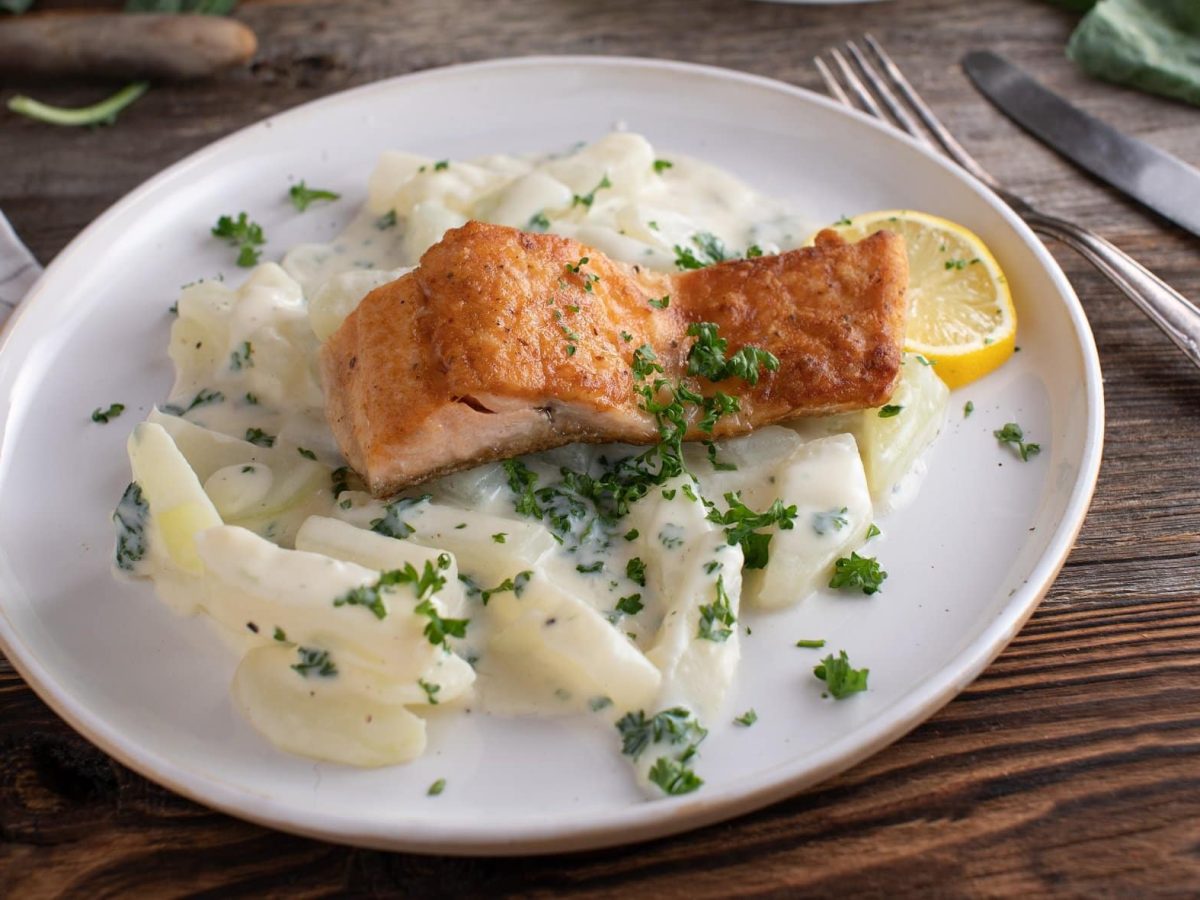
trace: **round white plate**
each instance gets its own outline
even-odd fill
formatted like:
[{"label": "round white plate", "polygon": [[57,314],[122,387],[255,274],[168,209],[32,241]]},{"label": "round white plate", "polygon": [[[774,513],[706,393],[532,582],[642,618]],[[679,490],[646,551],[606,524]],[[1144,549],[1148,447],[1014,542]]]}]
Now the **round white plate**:
[{"label": "round white plate", "polygon": [[[972,181],[914,144],[820,97],[781,83],[713,68],[632,58],[533,58],[451,67],[366,86],[272,117],[196,153],[140,187],[88,227],[52,264],[6,334],[0,356],[0,637],[4,651],[41,696],[76,729],[131,768],[202,803],[281,829],[362,845],[429,852],[500,854],[567,850],[629,842],[696,827],[765,805],[839,772],[898,738],[962,690],[1012,638],[1048,588],[1073,543],[1093,490],[1102,448],[1102,393],[1096,351],[1082,309],[1060,269],[1028,229]],[[132,426],[169,391],[168,309],[182,284],[203,276],[245,277],[207,230],[220,214],[246,210],[266,227],[268,260],[290,245],[335,234],[365,195],[365,178],[380,151],[396,147],[439,158],[544,151],[599,137],[617,122],[645,134],[667,156],[672,149],[720,164],[809,215],[814,226],[860,211],[892,207],[923,209],[965,223],[987,241],[1008,274],[1020,313],[1020,352],[998,372],[954,394],[944,432],[928,456],[929,474],[916,503],[880,522],[886,534],[871,545],[891,577],[875,597],[819,595],[782,614],[744,616],[751,627],[728,718],[754,707],[760,719],[751,729],[713,721],[697,767],[706,786],[683,798],[646,801],[638,794],[612,728],[594,721],[509,719],[457,714],[432,717],[428,754],[410,765],[364,772],[281,754],[260,738],[232,707],[227,689],[236,662],[203,620],[178,618],[156,600],[149,586],[120,584],[110,576],[111,512],[130,476],[123,444]],[[825,699],[811,670],[820,653],[794,648],[797,638],[824,638],[870,672],[870,691],[839,702]],[[343,201],[298,216],[285,200],[290,179],[343,192]],[[1042,455],[1022,464],[991,432],[1014,420],[1042,445]],[[120,401],[130,408],[106,427],[89,421],[92,409]],[[443,795],[426,797],[427,786],[445,777]]]}]

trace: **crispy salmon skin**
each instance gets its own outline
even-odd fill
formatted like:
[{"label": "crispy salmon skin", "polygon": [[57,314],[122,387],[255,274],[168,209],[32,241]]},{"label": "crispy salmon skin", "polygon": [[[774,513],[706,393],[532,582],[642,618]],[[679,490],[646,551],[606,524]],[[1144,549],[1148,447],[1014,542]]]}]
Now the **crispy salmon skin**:
[{"label": "crispy salmon skin", "polygon": [[[651,347],[670,380],[684,378],[692,389],[708,395],[718,389],[739,399],[740,410],[720,419],[712,435],[691,429],[689,439],[733,436],[785,419],[877,406],[888,400],[900,372],[908,272],[903,239],[885,230],[850,245],[832,231],[821,231],[812,247],[667,276],[617,262],[571,239],[472,221],[448,233],[424,254],[417,269],[371,292],[321,348],[320,364],[328,420],[343,454],[376,496],[388,496],[411,484],[477,464],[578,441],[652,443],[659,437],[653,416],[642,409],[632,368],[636,348]],[[778,371],[764,373],[755,386],[735,377],[713,384],[686,376],[689,324],[714,323],[732,352],[753,345],[779,358]]]}]

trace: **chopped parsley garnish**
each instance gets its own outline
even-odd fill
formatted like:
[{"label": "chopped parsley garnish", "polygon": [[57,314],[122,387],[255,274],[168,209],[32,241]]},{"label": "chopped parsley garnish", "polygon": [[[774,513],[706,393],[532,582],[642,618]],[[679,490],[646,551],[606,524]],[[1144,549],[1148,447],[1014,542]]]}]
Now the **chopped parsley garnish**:
[{"label": "chopped parsley garnish", "polygon": [[633,337],[629,332],[623,330],[620,332],[620,336],[625,343],[628,343],[632,341]]},{"label": "chopped parsley garnish", "polygon": [[288,193],[290,200],[297,210],[302,212],[306,211],[310,204],[317,201],[335,201],[340,199],[340,194],[331,191],[320,189],[310,189],[302,179],[298,184],[292,186]]},{"label": "chopped parsley garnish", "polygon": [[575,264],[565,264],[566,272],[582,277],[584,290],[589,293],[593,293],[594,283],[601,280],[600,276],[592,273],[582,271],[584,266],[589,263],[589,257],[585,256],[579,259]]},{"label": "chopped parsley garnish", "polygon": [[275,626],[273,634],[273,639],[278,642],[287,643],[288,641],[286,633],[283,629],[278,626]]},{"label": "chopped parsley garnish", "polygon": [[520,461],[513,459],[503,460],[503,466],[508,478],[508,484],[511,491],[519,497],[515,505],[515,511],[519,514],[533,518],[541,518],[543,514],[536,497],[538,480],[538,476]]},{"label": "chopped parsley garnish", "polygon": [[[736,471],[738,467],[734,464],[717,460],[718,449],[714,441],[704,441],[704,445],[707,451],[707,457],[712,467],[715,471]],[[711,428],[706,430],[711,431]]]},{"label": "chopped parsley garnish", "polygon": [[135,563],[143,559],[147,551],[145,530],[149,515],[149,508],[140,486],[134,481],[127,486],[113,514],[117,537],[115,553],[115,565],[121,570],[132,571],[135,567]]},{"label": "chopped parsley garnish", "polygon": [[944,264],[944,270],[961,270],[965,268],[968,263],[966,259],[949,259]]},{"label": "chopped parsley garnish", "polygon": [[460,574],[459,579],[464,583],[468,597],[479,596],[483,605],[487,605],[493,595],[506,592],[513,592],[516,597],[520,598],[526,586],[534,574],[531,570],[525,570],[512,577],[507,578],[498,585],[489,589],[480,589],[476,583],[468,576]]},{"label": "chopped parsley garnish", "polygon": [[628,561],[626,568],[626,577],[640,586],[645,587],[646,585],[645,562],[639,557],[634,557]]},{"label": "chopped parsley garnish", "polygon": [[607,696],[598,696],[589,700],[589,707],[593,712],[600,711],[613,705],[613,702],[611,698]]},{"label": "chopped parsley garnish", "polygon": [[763,250],[756,243],[747,248],[745,255],[745,258],[750,259],[758,258],[764,255]]},{"label": "chopped parsley garnish", "polygon": [[245,368],[253,367],[253,346],[249,341],[245,341],[236,349],[231,353],[229,367],[233,371],[239,371]]},{"label": "chopped parsley garnish", "polygon": [[1004,428],[995,430],[993,434],[1001,443],[1010,444],[1018,454],[1023,461],[1027,461],[1030,457],[1039,454],[1041,449],[1039,443],[1025,443],[1023,429],[1016,423],[1005,423]]},{"label": "chopped parsley garnish", "polygon": [[101,424],[105,424],[121,415],[125,409],[125,405],[120,403],[113,403],[106,409],[97,408],[91,414],[91,421]]},{"label": "chopped parsley garnish", "polygon": [[773,372],[778,370],[780,365],[779,359],[769,352],[752,346],[744,346],[731,357],[726,358],[728,341],[718,336],[718,327],[715,323],[699,322],[690,324],[686,334],[698,338],[689,351],[687,374],[702,376],[713,382],[718,382],[737,376],[752,386],[758,383],[761,368]]},{"label": "chopped parsley garnish", "polygon": [[584,574],[596,573],[603,570],[604,564],[602,560],[598,560],[589,564],[578,564],[576,567],[576,571]]},{"label": "chopped parsley garnish", "polygon": [[442,794],[446,785],[446,778],[439,778],[431,784],[427,791],[427,796],[437,796]]},{"label": "chopped parsley garnish", "polygon": [[[679,526],[672,523],[666,523],[660,531],[658,535],[658,539],[667,550],[676,550],[684,544],[683,529]],[[664,490],[664,496],[667,494]]]},{"label": "chopped parsley garnish", "polygon": [[742,502],[739,493],[725,493],[725,501],[729,508],[724,514],[712,507],[707,515],[708,520],[724,526],[729,545],[741,544],[745,558],[745,569],[763,569],[769,561],[769,550],[772,534],[757,530],[775,525],[782,530],[792,530],[797,513],[797,507],[793,505],[785,507],[778,497],[768,509],[760,513],[753,511]]},{"label": "chopped parsley garnish", "polygon": [[733,634],[732,627],[736,622],[728,594],[724,588],[723,576],[718,576],[716,584],[716,597],[713,603],[699,606],[700,619],[697,637],[719,643],[726,641]]},{"label": "chopped parsley garnish", "polygon": [[588,193],[584,195],[574,194],[572,201],[572,207],[580,205],[590,210],[594,202],[596,193],[601,190],[611,188],[612,184],[606,173],[597,185]]},{"label": "chopped parsley garnish", "polygon": [[879,591],[881,584],[887,577],[887,572],[882,570],[876,558],[859,556],[856,552],[852,552],[849,558],[839,558],[835,563],[834,573],[829,583],[830,588],[860,588],[865,595],[871,595]]},{"label": "chopped parsley garnish", "polygon": [[338,674],[336,666],[330,658],[328,651],[298,646],[297,650],[300,660],[297,664],[294,664],[290,667],[306,679],[311,672],[321,677],[332,677]]},{"label": "chopped parsley garnish", "polygon": [[256,427],[246,429],[245,440],[250,443],[268,448],[273,446],[275,442],[275,437]]},{"label": "chopped parsley garnish", "polygon": [[970,416],[974,411],[975,407],[973,401],[968,401],[964,404],[963,411],[963,417],[966,418]]},{"label": "chopped parsley garnish", "polygon": [[681,795],[695,791],[704,784],[703,779],[698,776],[685,764],[666,756],[657,759],[648,774],[649,781],[660,787],[667,795]]},{"label": "chopped parsley garnish", "polygon": [[883,418],[888,418],[893,417],[899,414],[904,407],[901,405],[893,405],[889,404],[880,408],[878,412],[878,417]]},{"label": "chopped parsley garnish", "polygon": [[175,404],[167,404],[162,407],[163,411],[172,415],[181,416],[197,408],[222,402],[226,399],[221,391],[207,389],[201,389],[185,408]]},{"label": "chopped parsley garnish", "polygon": [[435,162],[433,167],[434,171],[444,171],[448,169],[450,164],[449,160],[440,160]]},{"label": "chopped parsley garnish", "polygon": [[795,646],[798,648],[815,649],[819,649],[824,647],[827,642],[823,639],[801,639],[796,642]]},{"label": "chopped parsley garnish", "polygon": [[688,270],[700,269],[712,264],[724,261],[729,258],[722,241],[713,234],[706,232],[701,232],[691,236],[691,242],[702,254],[703,258],[697,257],[691,248],[674,244],[675,264],[679,269]]},{"label": "chopped parsley garnish", "polygon": [[842,650],[836,658],[831,654],[814,667],[814,676],[825,682],[829,694],[839,700],[855,693],[867,690],[869,668],[855,669],[850,665],[846,651]]},{"label": "chopped parsley garnish", "polygon": [[640,536],[640,532],[636,529],[631,529],[622,536],[627,541],[631,541],[636,540]]},{"label": "chopped parsley garnish", "polygon": [[424,679],[418,678],[418,684],[426,695],[429,705],[438,705],[439,701],[437,700],[436,695],[441,689],[441,685],[428,683]]},{"label": "chopped parsley garnish", "polygon": [[384,598],[389,588],[404,584],[412,584],[418,600],[424,600],[444,587],[446,580],[440,573],[450,566],[450,557],[444,553],[439,555],[436,566],[428,560],[424,561],[423,569],[419,574],[412,563],[405,563],[404,568],[382,572],[375,583],[354,588],[333,600],[334,607],[349,606],[362,606],[367,608],[380,620],[386,618],[388,611]]},{"label": "chopped parsley garnish", "polygon": [[635,593],[628,596],[619,598],[614,609],[626,615],[635,615],[641,611],[645,606],[642,602],[640,593]]},{"label": "chopped parsley garnish", "polygon": [[438,645],[449,650],[447,637],[464,638],[470,620],[462,619],[443,618],[434,606],[431,598],[427,598],[416,606],[414,612],[420,615],[425,615],[429,620],[424,629],[424,634],[431,644]]},{"label": "chopped parsley garnish", "polygon": [[852,219],[844,215],[836,221],[834,226],[852,226]]},{"label": "chopped parsley garnish", "polygon": [[661,174],[668,169],[673,168],[674,164],[668,160],[662,159],[656,159],[653,163],[653,169],[657,174]]},{"label": "chopped parsley garnish", "polygon": [[825,512],[814,513],[812,517],[812,527],[816,534],[823,535],[833,530],[842,530],[848,523],[846,516],[848,511],[847,507],[843,507],[839,510],[833,510]]},{"label": "chopped parsley garnish", "polygon": [[665,743],[671,745],[686,745],[689,752],[685,759],[694,754],[694,749],[707,737],[707,732],[685,707],[673,707],[662,711],[648,718],[642,710],[628,713],[615,723],[622,740],[622,753],[636,760],[653,743]]},{"label": "chopped parsley garnish", "polygon": [[431,499],[432,495],[424,494],[414,498],[401,498],[385,505],[383,517],[370,521],[370,528],[373,532],[397,539],[404,539],[414,533],[414,529],[403,520],[402,515],[411,510],[426,503]]},{"label": "chopped parsley garnish", "polygon": [[756,711],[752,708],[734,719],[734,723],[746,727],[751,727],[758,719]]},{"label": "chopped parsley garnish", "polygon": [[398,221],[396,211],[393,209],[377,218],[374,224],[378,230],[386,230],[395,227]]},{"label": "chopped parsley garnish", "polygon": [[526,230],[531,231],[544,232],[548,230],[551,224],[549,218],[545,215],[544,210],[533,215],[527,224]]},{"label": "chopped parsley garnish", "polygon": [[316,454],[312,451],[302,447],[298,447],[297,452],[304,458],[315,461],[317,459]]},{"label": "chopped parsley garnish", "polygon": [[259,401],[256,395],[248,391],[244,396],[244,400],[246,404],[251,405],[259,405]]},{"label": "chopped parsley garnish", "polygon": [[879,536],[882,532],[875,523],[871,523],[865,535],[865,540],[869,540],[874,537]]},{"label": "chopped parsley garnish", "polygon": [[241,212],[236,219],[226,215],[221,216],[216,225],[210,230],[213,236],[225,239],[229,245],[238,248],[237,265],[243,267],[253,267],[258,261],[262,251],[255,249],[265,244],[265,239],[261,226],[249,220],[246,212]]},{"label": "chopped parsley garnish", "polygon": [[669,307],[670,303],[670,294],[662,296],[662,298],[654,299],[653,298],[648,300],[649,305],[657,309],[665,309]]}]

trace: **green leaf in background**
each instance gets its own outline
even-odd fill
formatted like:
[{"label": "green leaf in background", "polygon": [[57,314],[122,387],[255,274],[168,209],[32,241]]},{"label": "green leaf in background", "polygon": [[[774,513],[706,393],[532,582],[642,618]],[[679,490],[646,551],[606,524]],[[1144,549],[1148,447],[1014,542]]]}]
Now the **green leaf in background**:
[{"label": "green leaf in background", "polygon": [[1067,46],[1067,56],[1092,76],[1200,105],[1200,0],[1100,0],[1084,18],[1073,34]]},{"label": "green leaf in background", "polygon": [[2,11],[16,15],[27,11],[32,4],[33,0],[0,0],[0,11]]},{"label": "green leaf in background", "polygon": [[191,14],[214,15],[229,15],[236,6],[238,0],[127,0],[124,7],[124,12],[131,13]]}]

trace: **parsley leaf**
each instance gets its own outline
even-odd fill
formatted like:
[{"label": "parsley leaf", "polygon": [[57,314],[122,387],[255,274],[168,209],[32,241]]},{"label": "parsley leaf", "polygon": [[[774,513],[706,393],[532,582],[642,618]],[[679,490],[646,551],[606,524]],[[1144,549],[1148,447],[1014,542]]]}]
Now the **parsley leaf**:
[{"label": "parsley leaf", "polygon": [[606,173],[597,185],[588,193],[584,195],[574,194],[572,201],[572,207],[580,205],[590,210],[595,200],[595,196],[598,191],[611,188],[612,184]]},{"label": "parsley leaf", "polygon": [[669,307],[670,303],[670,296],[669,294],[657,299],[649,299],[648,302],[651,307],[658,309],[665,309]]},{"label": "parsley leaf", "polygon": [[903,405],[893,405],[889,404],[880,408],[878,412],[878,417],[883,418],[887,418],[894,417],[900,413],[903,408]]},{"label": "parsley leaf", "polygon": [[842,650],[836,658],[831,654],[814,667],[814,676],[825,682],[829,694],[839,700],[855,693],[867,690],[869,668],[855,669],[850,665],[846,651]]},{"label": "parsley leaf", "polygon": [[271,448],[275,442],[275,437],[256,427],[253,427],[246,430],[244,439],[248,442],[260,446]]},{"label": "parsley leaf", "polygon": [[424,634],[432,645],[440,645],[449,651],[448,637],[464,638],[469,623],[469,619],[451,619],[441,617],[434,605],[431,598],[427,598],[417,605],[413,611],[417,614],[426,616],[429,620],[424,629]]},{"label": "parsley leaf", "polygon": [[1024,462],[1028,461],[1030,457],[1039,454],[1041,449],[1039,443],[1025,443],[1023,429],[1016,423],[1005,423],[1004,428],[995,430],[992,434],[1002,443],[1011,444]]},{"label": "parsley leaf", "polygon": [[388,610],[384,600],[384,593],[391,593],[386,589],[405,584],[412,584],[419,600],[424,600],[444,587],[447,580],[440,573],[450,566],[450,557],[444,553],[439,555],[436,566],[429,559],[424,562],[423,570],[419,573],[412,563],[406,563],[402,569],[383,571],[375,583],[354,588],[333,600],[334,607],[349,606],[362,606],[367,608],[380,620],[386,618]]},{"label": "parsley leaf", "polygon": [[543,210],[533,215],[528,222],[525,231],[547,232],[550,227],[550,221]]},{"label": "parsley leaf", "polygon": [[622,753],[636,760],[651,744],[686,745],[685,758],[690,758],[695,749],[707,736],[707,732],[685,707],[671,707],[648,718],[642,710],[629,712],[615,724],[622,741]]},{"label": "parsley leaf", "polygon": [[418,678],[418,685],[423,690],[426,695],[429,705],[438,705],[439,701],[437,700],[436,695],[441,689],[441,685],[428,683],[424,679]]},{"label": "parsley leaf", "polygon": [[120,403],[113,403],[106,409],[97,408],[91,414],[91,420],[96,423],[105,424],[121,415],[125,409],[125,405]]},{"label": "parsley leaf", "polygon": [[626,577],[640,586],[645,587],[646,585],[645,562],[639,557],[634,557],[628,561],[626,568]]},{"label": "parsley leaf", "polygon": [[681,795],[695,791],[704,784],[703,779],[698,776],[685,764],[665,756],[657,759],[648,774],[649,780],[658,786],[668,795]]},{"label": "parsley leaf", "polygon": [[253,357],[253,345],[248,341],[244,341],[240,346],[231,353],[229,367],[233,371],[237,371],[254,366]]},{"label": "parsley leaf", "polygon": [[310,189],[302,179],[298,184],[292,186],[288,193],[291,201],[297,210],[303,212],[315,201],[335,201],[340,199],[340,194],[331,191],[320,189]]},{"label": "parsley leaf", "polygon": [[653,169],[656,174],[661,174],[668,169],[673,168],[674,164],[668,160],[662,159],[656,159],[653,163]]},{"label": "parsley leaf", "polygon": [[688,326],[687,335],[698,338],[688,352],[687,375],[701,375],[714,383],[733,377],[739,377],[752,386],[758,383],[761,368],[771,372],[778,371],[780,364],[779,359],[769,352],[752,346],[744,346],[731,357],[726,358],[728,343],[726,339],[719,337],[717,324],[698,321]]},{"label": "parsley leaf", "polygon": [[227,215],[220,216],[216,225],[210,230],[213,236],[225,239],[229,245],[238,248],[237,265],[243,267],[253,267],[258,261],[262,252],[256,248],[266,243],[261,226],[249,220],[246,212],[240,212],[236,220]]},{"label": "parsley leaf", "polygon": [[115,553],[115,565],[121,570],[132,571],[135,567],[135,563],[143,559],[147,551],[147,544],[145,530],[149,515],[149,508],[140,486],[135,482],[128,485],[120,500],[112,517],[116,527],[117,537]]},{"label": "parsley leaf", "polygon": [[756,711],[752,708],[733,720],[735,724],[741,725],[745,727],[751,727],[758,719]]},{"label": "parsley leaf", "polygon": [[769,563],[769,547],[772,535],[757,530],[775,525],[782,530],[792,530],[797,513],[796,505],[784,506],[782,500],[777,498],[768,509],[760,513],[753,511],[740,500],[740,492],[725,493],[725,501],[729,508],[724,514],[714,508],[710,509],[706,519],[725,526],[727,542],[731,545],[740,543],[745,557],[744,567],[750,569],[762,569]]},{"label": "parsley leaf", "polygon": [[427,796],[437,796],[443,793],[446,785],[446,778],[439,778],[431,784],[427,791]]},{"label": "parsley leaf", "polygon": [[726,641],[732,634],[732,628],[736,622],[729,597],[724,587],[723,576],[718,576],[716,584],[716,598],[713,603],[699,606],[700,618],[697,638],[720,643]]},{"label": "parsley leaf", "polygon": [[328,651],[304,647],[298,647],[297,651],[300,658],[300,662],[290,667],[306,679],[311,672],[321,677],[332,677],[338,674],[336,666],[330,658]]},{"label": "parsley leaf", "polygon": [[186,407],[182,407],[175,404],[167,404],[162,407],[163,411],[172,415],[181,416],[197,408],[222,402],[225,400],[223,393],[217,390],[201,389]]},{"label": "parsley leaf", "polygon": [[432,494],[424,494],[414,498],[400,498],[384,506],[384,517],[370,521],[370,528],[373,532],[397,539],[404,539],[414,533],[414,529],[403,520],[402,515],[408,511],[427,503],[431,498]]},{"label": "parsley leaf", "polygon": [[887,577],[887,572],[881,569],[879,563],[875,558],[859,556],[856,551],[848,558],[842,557],[836,561],[834,573],[829,583],[830,588],[861,588],[864,595],[871,595],[879,591],[882,583]]},{"label": "parsley leaf", "polygon": [[639,593],[635,593],[628,596],[620,598],[617,602],[615,608],[617,611],[627,615],[635,615],[643,609],[644,605],[641,599],[642,595]]}]

